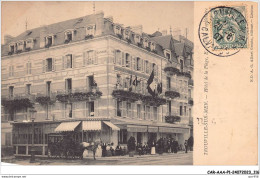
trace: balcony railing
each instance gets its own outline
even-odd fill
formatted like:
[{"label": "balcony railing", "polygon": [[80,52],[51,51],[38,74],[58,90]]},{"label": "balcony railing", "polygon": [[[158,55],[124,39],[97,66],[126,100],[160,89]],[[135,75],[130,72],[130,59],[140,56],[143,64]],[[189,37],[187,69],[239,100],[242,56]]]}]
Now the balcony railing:
[{"label": "balcony railing", "polygon": [[32,108],[35,100],[35,95],[21,94],[17,94],[19,95],[15,95],[12,97],[2,97],[2,106],[7,107],[9,111],[13,110],[19,110],[25,108]]},{"label": "balcony railing", "polygon": [[177,97],[180,97],[180,93],[178,92],[176,88],[170,88],[169,90],[168,88],[166,92],[165,90],[165,97],[173,99]]},{"label": "balcony railing", "polygon": [[101,95],[102,97],[102,92],[99,91],[98,87],[94,87],[94,86],[90,88],[76,88],[71,90],[61,91],[57,91],[56,99],[61,102],[69,102],[78,101],[93,100],[98,99]]},{"label": "balcony railing", "polygon": [[193,105],[193,98],[189,98],[188,101],[189,104],[192,105]]},{"label": "balcony railing", "polygon": [[168,123],[172,123],[173,124],[178,122],[178,124],[181,120],[181,117],[176,115],[168,115],[166,116],[165,117],[165,122]]},{"label": "balcony railing", "polygon": [[189,79],[188,84],[188,85],[193,86],[194,85],[194,81],[191,79]]},{"label": "balcony railing", "polygon": [[37,93],[35,101],[42,105],[51,105],[55,103],[56,101],[56,97],[57,93],[56,92],[52,92],[50,93],[45,95],[43,94]]},{"label": "balcony railing", "polygon": [[174,75],[174,74],[178,75],[180,71],[178,68],[179,68],[177,63],[167,63],[164,69],[165,72],[170,75]]}]

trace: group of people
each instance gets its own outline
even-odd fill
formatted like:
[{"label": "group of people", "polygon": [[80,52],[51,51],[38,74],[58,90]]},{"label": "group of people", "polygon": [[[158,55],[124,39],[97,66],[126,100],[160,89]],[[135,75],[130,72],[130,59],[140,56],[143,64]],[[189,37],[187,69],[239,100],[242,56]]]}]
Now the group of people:
[{"label": "group of people", "polygon": [[121,145],[119,144],[115,147],[113,143],[107,143],[109,144],[104,143],[103,142],[101,146],[102,152],[102,157],[115,156],[122,156],[126,154],[126,149],[125,147],[121,147]]}]

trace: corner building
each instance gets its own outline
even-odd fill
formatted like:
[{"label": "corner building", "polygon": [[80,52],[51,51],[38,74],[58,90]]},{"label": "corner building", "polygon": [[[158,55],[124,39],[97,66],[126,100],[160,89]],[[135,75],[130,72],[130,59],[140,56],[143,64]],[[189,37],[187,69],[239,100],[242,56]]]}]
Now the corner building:
[{"label": "corner building", "polygon": [[[167,35],[157,31],[153,34],[144,33],[141,26],[129,27],[113,22],[113,17],[105,18],[102,12],[30,30],[28,30],[16,37],[5,36],[5,43],[2,47],[2,136],[2,146],[12,146],[15,155],[29,155],[33,138],[37,156],[44,156],[48,154],[48,142],[60,139],[62,135],[71,135],[77,141],[91,142],[100,139],[105,143],[126,144],[130,136],[134,136],[137,142],[144,143],[152,139],[157,140],[161,137],[175,137],[182,146],[192,133],[192,108],[193,102],[192,98],[193,88],[193,44],[181,35],[179,39],[174,39],[171,35]],[[32,123],[31,108],[35,108],[37,112],[35,120],[35,133],[32,137]],[[150,86],[155,94],[154,98],[147,90],[147,81],[153,72],[154,77]],[[157,87],[162,82],[162,92],[158,92]]]}]

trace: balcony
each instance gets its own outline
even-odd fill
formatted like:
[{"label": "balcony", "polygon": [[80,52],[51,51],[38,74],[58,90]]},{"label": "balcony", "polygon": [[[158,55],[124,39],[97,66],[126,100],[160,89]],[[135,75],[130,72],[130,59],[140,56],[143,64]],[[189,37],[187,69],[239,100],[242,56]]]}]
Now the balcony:
[{"label": "balcony", "polygon": [[189,98],[188,101],[189,104],[192,105],[193,105],[193,98]]},{"label": "balcony", "polygon": [[181,120],[181,117],[179,116],[172,115],[168,115],[166,116],[165,117],[165,122],[168,123],[174,124],[178,122],[178,124]]},{"label": "balcony", "polygon": [[189,119],[189,126],[193,126],[193,118],[191,116]]},{"label": "balcony", "polygon": [[46,95],[40,94],[38,93],[36,96],[36,97],[35,101],[40,104],[43,105],[51,105],[55,103],[56,101],[56,93],[51,93]]},{"label": "balcony", "polygon": [[189,79],[188,84],[190,86],[194,86],[194,81],[191,79]]},{"label": "balcony", "polygon": [[167,89],[167,91],[165,91],[165,97],[173,99],[177,97],[180,97],[180,93],[176,91],[178,90],[176,89]]},{"label": "balcony", "polygon": [[178,64],[176,63],[167,63],[164,69],[164,73],[165,72],[169,75],[171,76],[175,74],[178,75],[179,73]]},{"label": "balcony", "polygon": [[76,88],[72,90],[62,91],[58,91],[56,97],[57,100],[61,102],[72,102],[79,101],[94,100],[98,99],[101,95],[102,97],[102,92],[100,92],[98,88],[93,86],[94,87],[88,88]]},{"label": "balcony", "polygon": [[190,71],[188,71],[185,67],[183,70],[179,71],[178,76],[183,76],[188,78],[191,79],[191,76]]},{"label": "balcony", "polygon": [[2,106],[6,107],[7,108],[9,109],[7,110],[18,110],[26,108],[32,108],[35,100],[35,95],[23,94],[18,94],[20,95],[16,95],[12,97],[2,97]]}]

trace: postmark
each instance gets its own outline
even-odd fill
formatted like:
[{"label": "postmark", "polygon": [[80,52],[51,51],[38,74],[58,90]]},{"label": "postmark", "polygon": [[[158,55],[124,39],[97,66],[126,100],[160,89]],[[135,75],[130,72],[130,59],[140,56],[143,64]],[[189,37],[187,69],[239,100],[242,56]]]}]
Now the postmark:
[{"label": "postmark", "polygon": [[242,7],[232,7],[220,6],[211,9],[204,15],[200,22],[198,33],[200,41],[204,48],[210,53],[217,56],[222,57],[227,57],[233,55],[237,53],[242,49],[248,48],[247,42],[248,36],[248,31],[247,22],[245,16],[245,7],[241,6]]}]

